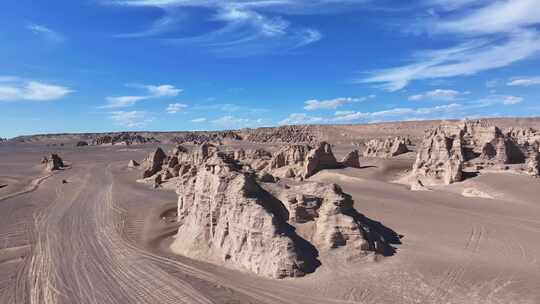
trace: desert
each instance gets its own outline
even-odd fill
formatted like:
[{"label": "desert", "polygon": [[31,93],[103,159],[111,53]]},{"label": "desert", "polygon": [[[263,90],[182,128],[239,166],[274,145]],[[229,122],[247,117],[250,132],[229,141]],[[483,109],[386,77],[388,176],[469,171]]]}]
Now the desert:
[{"label": "desert", "polygon": [[[375,128],[371,125],[295,126],[234,131],[210,136],[194,132],[188,136],[170,133],[130,134],[137,142],[117,145],[98,139],[103,135],[42,135],[11,139],[0,145],[1,197],[0,302],[5,303],[507,303],[536,303],[540,298],[537,287],[540,280],[537,261],[540,254],[538,187],[538,119],[490,119],[463,121],[384,123]],[[501,140],[521,151],[515,160],[500,145]],[[393,156],[391,150],[404,143],[407,151]],[[191,139],[179,144],[178,136]],[[301,130],[294,137],[287,130]],[[90,145],[76,144],[86,138]]]},{"label": "desert", "polygon": [[0,304],[540,304],[540,0],[21,0],[0,2]]}]

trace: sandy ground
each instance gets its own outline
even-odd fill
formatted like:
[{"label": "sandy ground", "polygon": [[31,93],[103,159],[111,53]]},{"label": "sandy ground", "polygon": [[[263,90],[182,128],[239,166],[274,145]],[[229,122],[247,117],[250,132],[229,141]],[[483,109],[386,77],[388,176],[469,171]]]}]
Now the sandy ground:
[{"label": "sandy ground", "polygon": [[[412,164],[412,155],[393,160],[363,159],[361,169],[325,170],[310,179],[337,183],[353,197],[357,211],[402,235],[401,244],[396,246],[396,253],[390,257],[343,260],[338,252],[324,259],[324,263],[313,273],[301,279],[270,280],[173,255],[165,250],[175,231],[174,213],[176,202],[176,193],[152,189],[147,185],[134,182],[140,172],[126,168],[129,159],[141,160],[152,147],[114,147],[54,148],[73,167],[48,177],[37,165],[41,157],[53,151],[43,146],[3,146],[0,150],[0,182],[8,185],[0,189],[0,303],[298,303],[540,303],[540,198],[540,180],[513,174],[485,174],[461,183],[424,192],[412,192],[405,186],[393,182]],[[351,147],[336,147],[339,157]],[[486,194],[491,198],[477,197],[478,193]]]}]

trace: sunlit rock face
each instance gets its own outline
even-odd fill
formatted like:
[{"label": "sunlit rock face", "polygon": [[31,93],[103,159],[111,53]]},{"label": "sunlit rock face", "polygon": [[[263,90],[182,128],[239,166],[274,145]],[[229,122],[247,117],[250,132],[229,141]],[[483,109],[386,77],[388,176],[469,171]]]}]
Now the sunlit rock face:
[{"label": "sunlit rock face", "polygon": [[449,184],[463,180],[463,170],[491,169],[496,170],[509,170],[511,165],[518,165],[511,170],[526,171],[525,165],[530,168],[527,162],[533,163],[537,152],[534,147],[538,144],[536,131],[531,129],[513,129],[505,135],[497,126],[492,126],[483,121],[464,121],[460,126],[440,126],[427,132],[422,143],[417,152],[416,160],[412,170],[413,175],[424,184]]}]

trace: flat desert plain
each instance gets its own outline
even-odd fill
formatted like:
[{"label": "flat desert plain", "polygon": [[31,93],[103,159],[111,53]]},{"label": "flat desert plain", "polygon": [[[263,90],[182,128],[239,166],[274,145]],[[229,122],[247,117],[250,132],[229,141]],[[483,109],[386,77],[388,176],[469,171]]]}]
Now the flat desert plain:
[{"label": "flat desert plain", "polygon": [[[322,127],[337,159],[358,148],[356,140],[412,134],[410,152],[387,158],[359,156],[360,167],[325,168],[304,179],[282,177],[279,182],[290,187],[304,182],[336,183],[352,200],[354,209],[364,217],[377,232],[391,251],[349,255],[351,249],[318,249],[318,263],[312,270],[302,274],[273,278],[245,269],[178,253],[174,248],[182,247],[178,228],[189,223],[178,220],[178,189],[141,182],[141,169],[127,167],[132,159],[144,165],[143,159],[160,147],[167,152],[178,146],[166,141],[127,145],[93,145],[77,147],[72,135],[63,146],[56,143],[63,137],[21,142],[8,141],[0,146],[0,303],[308,303],[540,303],[540,179],[508,170],[487,170],[447,185],[434,185],[423,191],[411,191],[410,185],[399,181],[412,171],[425,127],[405,125],[401,128],[390,125],[391,129],[355,126]],[[287,143],[238,141],[216,144],[220,150],[263,148],[274,154],[285,147]],[[64,162],[62,170],[46,171],[40,159],[52,153],[60,155]],[[302,231],[311,229],[308,222],[296,225],[298,234],[309,240]],[[189,150],[198,150],[198,144],[186,143]],[[260,254],[273,250],[269,245]]]}]

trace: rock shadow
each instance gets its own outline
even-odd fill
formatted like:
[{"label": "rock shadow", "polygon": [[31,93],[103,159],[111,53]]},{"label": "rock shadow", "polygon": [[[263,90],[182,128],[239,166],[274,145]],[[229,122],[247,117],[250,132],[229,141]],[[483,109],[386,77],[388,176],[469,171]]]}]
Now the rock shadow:
[{"label": "rock shadow", "polygon": [[292,240],[296,249],[296,253],[303,264],[299,266],[301,271],[305,274],[313,273],[321,264],[319,257],[319,252],[315,246],[305,239],[296,233],[296,228],[288,223],[289,215],[289,211],[282,202],[264,189],[259,186],[260,190],[259,194],[262,201],[265,202],[264,207],[275,215],[275,219],[277,222],[279,229],[278,233],[288,237]]},{"label": "rock shadow", "polygon": [[[362,228],[364,236],[369,245],[369,250],[386,257],[394,255],[397,251],[396,245],[402,244],[401,240],[404,236],[398,233],[392,229],[382,224],[381,222],[371,219],[360,213],[352,206],[350,209],[343,211],[344,214],[352,217]],[[345,195],[352,201],[352,197],[346,193]]]}]

